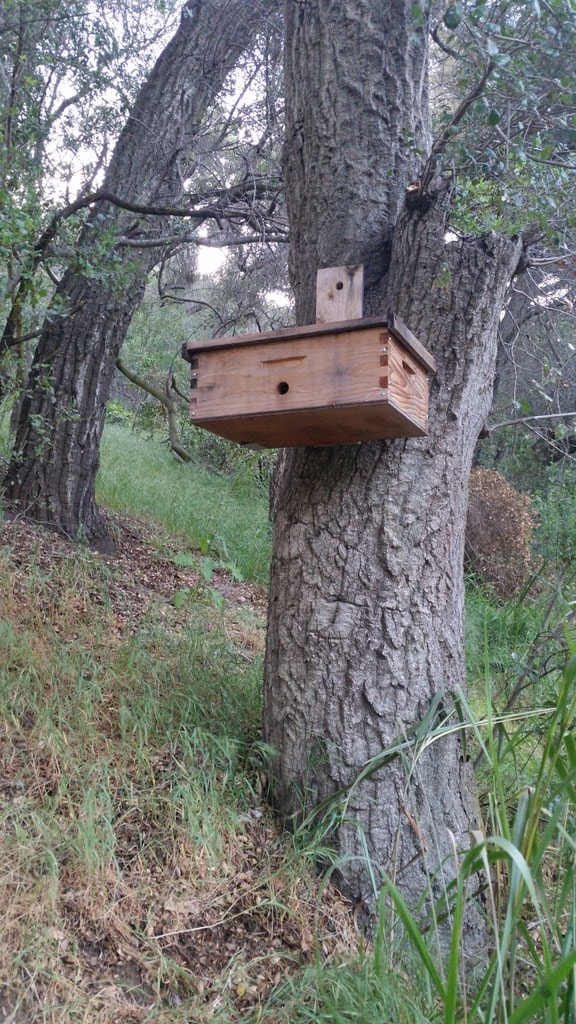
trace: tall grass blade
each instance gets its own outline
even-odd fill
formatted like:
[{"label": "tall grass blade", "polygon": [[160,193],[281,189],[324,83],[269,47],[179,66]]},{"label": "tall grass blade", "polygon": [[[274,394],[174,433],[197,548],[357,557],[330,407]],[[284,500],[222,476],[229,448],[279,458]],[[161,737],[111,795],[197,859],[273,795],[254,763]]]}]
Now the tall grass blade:
[{"label": "tall grass blade", "polygon": [[428,976],[441,999],[445,1004],[447,997],[446,988],[427,946],[419,925],[403,898],[399,890],[385,873],[383,877],[384,884],[392,899],[396,911],[413,946]]},{"label": "tall grass blade", "polygon": [[521,1024],[525,1022],[537,1020],[550,1021],[557,1020],[557,1003],[560,986],[569,975],[573,972],[576,965],[576,950],[558,963],[536,987],[533,992],[517,1005],[509,1018],[508,1024]]},{"label": "tall grass blade", "polygon": [[462,931],[465,907],[465,896],[462,881],[462,872],[458,877],[456,896],[452,912],[453,916],[451,940],[447,968],[447,973],[445,990],[446,994],[444,1009],[444,1024],[454,1024],[457,1016],[458,998],[460,983],[460,970]]}]

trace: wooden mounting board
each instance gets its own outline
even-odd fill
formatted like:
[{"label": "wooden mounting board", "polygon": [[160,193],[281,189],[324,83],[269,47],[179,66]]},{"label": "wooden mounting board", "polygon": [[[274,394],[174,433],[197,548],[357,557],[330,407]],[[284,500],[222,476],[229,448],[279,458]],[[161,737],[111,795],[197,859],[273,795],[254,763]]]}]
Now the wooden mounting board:
[{"label": "wooden mounting board", "polygon": [[316,322],[321,324],[343,321],[349,321],[362,318],[363,312],[364,278],[364,265],[353,265],[319,269],[317,273],[316,306]]}]

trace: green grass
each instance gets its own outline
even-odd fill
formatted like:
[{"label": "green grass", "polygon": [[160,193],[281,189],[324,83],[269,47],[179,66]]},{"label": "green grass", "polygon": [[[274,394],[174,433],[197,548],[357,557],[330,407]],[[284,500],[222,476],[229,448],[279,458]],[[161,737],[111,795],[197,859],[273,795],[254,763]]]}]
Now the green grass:
[{"label": "green grass", "polygon": [[272,1020],[276,1024],[427,1024],[436,1018],[435,1007],[418,988],[407,972],[379,965],[373,953],[364,952],[353,962],[331,965],[320,964],[308,969],[296,979],[281,987],[272,997],[261,1018],[262,1024]]},{"label": "green grass", "polygon": [[[406,978],[384,970],[362,949],[345,904],[316,877],[314,838],[305,849],[279,830],[262,800],[261,788],[267,753],[260,742],[261,657],[250,656],[229,624],[233,609],[215,610],[202,590],[181,608],[155,600],[128,629],[117,630],[113,597],[124,578],[88,550],[55,550],[50,537],[50,560],[40,560],[42,543],[13,562],[9,548],[0,549],[0,585],[6,597],[0,617],[0,785],[0,899],[4,908],[0,977],[7,1020],[69,1024],[113,1020],[163,1024],[305,1021],[412,1021]],[[264,982],[272,995],[258,996]]]},{"label": "green grass", "polygon": [[152,518],[183,539],[183,544],[215,556],[246,580],[264,583],[268,581],[271,544],[267,492],[254,476],[241,475],[235,479],[208,471],[200,465],[179,463],[157,439],[149,439],[131,432],[125,426],[107,426],[104,436],[97,490],[99,501],[115,511]]},{"label": "green grass", "polygon": [[[465,1020],[488,1024],[519,1024],[531,1021],[572,1023],[576,1018],[576,934],[575,875],[576,747],[573,736],[576,707],[576,650],[571,650],[563,672],[556,677],[553,703],[519,725],[511,713],[507,716],[510,729],[503,743],[494,741],[494,727],[498,718],[491,707],[484,719],[479,719],[465,701],[461,727],[471,732],[479,742],[492,782],[484,827],[474,831],[472,849],[460,860],[448,908],[451,921],[451,941],[448,955],[442,963],[433,957],[418,921],[393,883],[387,879],[383,890],[435,992],[445,1024]],[[476,889],[481,879],[488,932],[486,961],[476,966],[473,983],[468,975],[463,927],[472,888]],[[510,797],[506,770],[509,759],[517,766],[518,751],[528,739],[532,753],[528,764],[523,760],[523,775],[530,774],[530,786],[518,776],[516,792]],[[531,741],[534,731],[539,738],[537,753]]]},{"label": "green grass", "polygon": [[[113,624],[105,605],[106,581],[88,557],[61,568],[54,581],[58,589],[44,585],[37,616],[17,629],[8,619],[0,619],[0,719],[18,731],[33,734],[35,745],[49,752],[50,770],[58,773],[56,789],[45,808],[51,817],[67,822],[67,835],[84,854],[85,869],[108,868],[114,863],[112,806],[120,801],[145,802],[152,819],[176,814],[198,838],[207,828],[212,836],[221,817],[236,824],[236,814],[249,806],[254,794],[238,766],[258,740],[260,715],[260,664],[236,650],[208,606],[197,604],[194,609],[195,628],[183,631],[167,629],[150,613],[131,636],[113,643],[107,629]],[[104,609],[83,623],[73,611],[79,594],[101,597]],[[159,786],[154,760],[160,750],[167,750],[172,767]],[[27,580],[31,608],[41,583],[32,573]],[[48,837],[52,830],[46,825],[42,833]]]},{"label": "green grass", "polygon": [[[258,786],[264,758],[260,741],[261,671],[259,656],[248,657],[244,646],[230,637],[230,613],[215,614],[210,602],[199,597],[184,610],[156,601],[129,630],[118,632],[110,591],[123,582],[90,552],[60,552],[41,568],[33,552],[15,565],[8,549],[0,550],[0,586],[5,597],[0,618],[0,865],[0,897],[4,909],[0,976],[7,1019],[75,1024],[108,1019],[176,1022],[212,1020],[210,1001],[227,1008],[228,1020],[238,1019],[229,965],[213,971],[214,948],[231,946],[239,978],[251,977],[253,951],[242,935],[266,934],[269,949],[293,910],[317,899],[314,876],[289,841],[285,843],[263,809]],[[203,964],[193,953],[213,933]],[[279,962],[287,953],[279,939]],[[232,938],[239,921],[240,938]],[[191,947],[189,935],[199,932]]]}]

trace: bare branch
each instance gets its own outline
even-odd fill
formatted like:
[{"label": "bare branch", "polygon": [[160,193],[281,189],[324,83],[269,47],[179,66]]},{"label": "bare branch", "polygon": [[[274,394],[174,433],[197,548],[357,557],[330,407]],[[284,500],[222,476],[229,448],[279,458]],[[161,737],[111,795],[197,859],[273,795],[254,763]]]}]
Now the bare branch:
[{"label": "bare branch", "polygon": [[564,419],[576,419],[576,411],[571,412],[561,413],[532,415],[524,417],[511,419],[492,425],[485,426],[480,436],[485,437],[489,436],[496,430],[506,427],[532,423],[538,421]]},{"label": "bare branch", "polygon": [[186,462],[193,462],[193,457],[181,443],[179,439],[176,410],[170,394],[170,381],[164,391],[145,380],[124,364],[120,357],[116,361],[116,368],[133,384],[143,390],[158,401],[166,410],[169,434],[168,441],[171,450],[181,459]]},{"label": "bare branch", "polygon": [[195,244],[199,246],[218,248],[223,248],[263,242],[268,243],[288,243],[289,238],[287,233],[268,233],[264,231],[260,234],[255,234],[244,236],[226,236],[220,239],[213,239],[201,238],[192,232],[147,238],[132,239],[125,236],[119,237],[116,242],[118,247],[150,248],[182,244]]},{"label": "bare branch", "polygon": [[474,102],[482,93],[491,74],[495,67],[494,61],[490,60],[485,63],[483,72],[477,83],[463,99],[433,146],[429,157],[424,168],[421,181],[420,192],[424,193],[434,178],[439,157],[448,144],[453,134],[453,130],[462,120]]},{"label": "bare branch", "polygon": [[430,34],[432,39],[441,50],[447,55],[458,61],[461,61],[461,55],[451,47],[440,39],[439,32],[439,23],[431,30]]}]

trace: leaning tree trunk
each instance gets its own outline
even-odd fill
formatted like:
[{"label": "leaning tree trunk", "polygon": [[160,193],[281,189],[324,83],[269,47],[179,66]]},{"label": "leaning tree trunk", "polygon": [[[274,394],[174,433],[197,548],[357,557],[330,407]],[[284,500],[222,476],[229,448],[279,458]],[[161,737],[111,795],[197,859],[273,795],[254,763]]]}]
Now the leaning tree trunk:
[{"label": "leaning tree trunk", "polygon": [[[450,691],[464,684],[463,627],[463,547],[468,478],[474,446],[489,410],[496,357],[496,332],[505,292],[519,259],[519,244],[493,235],[478,239],[446,237],[449,189],[438,182],[425,193],[413,184],[417,154],[407,148],[407,138],[425,148],[427,116],[425,104],[426,24],[404,0],[355,0],[302,5],[288,1],[287,88],[291,123],[285,168],[292,236],[291,269],[302,319],[313,319],[311,289],[317,266],[364,262],[368,267],[367,311],[372,315],[394,309],[433,353],[439,370],[431,382],[430,429],[428,438],[284,452],[277,484],[274,546],[265,677],[265,738],[277,751],[273,774],[276,798],[286,815],[307,813],[317,802],[351,785],[368,761],[422,720],[436,701],[440,717],[450,704]],[[351,789],[337,831],[342,887],[353,899],[374,906],[366,850],[376,877],[381,869],[394,877],[412,906],[416,906],[431,877],[439,894],[452,876],[452,842],[462,849],[476,820],[471,772],[456,736],[421,749],[411,761],[394,761]],[[481,943],[476,918],[470,921],[469,947]]]},{"label": "leaning tree trunk", "polygon": [[[131,320],[143,296],[147,274],[159,257],[155,249],[112,249],[113,271],[91,278],[71,266],[64,275],[40,338],[21,406],[14,451],[5,482],[6,497],[30,517],[74,539],[80,536],[101,549],[113,546],[107,525],[95,502],[95,485],[105,410],[117,358]],[[193,171],[196,141],[205,118],[232,67],[254,41],[269,2],[263,0],[189,0],[183,7],[180,28],[163,52],[138,95],[128,121],[120,135],[102,189],[133,204],[165,208],[177,205],[183,194],[186,179]],[[161,235],[165,221],[128,213],[107,202],[98,203],[80,237],[79,247],[87,259],[102,260],[102,251],[111,235]],[[63,309],[66,315],[58,316],[54,311]]]}]

